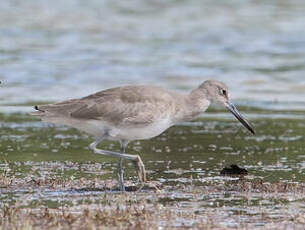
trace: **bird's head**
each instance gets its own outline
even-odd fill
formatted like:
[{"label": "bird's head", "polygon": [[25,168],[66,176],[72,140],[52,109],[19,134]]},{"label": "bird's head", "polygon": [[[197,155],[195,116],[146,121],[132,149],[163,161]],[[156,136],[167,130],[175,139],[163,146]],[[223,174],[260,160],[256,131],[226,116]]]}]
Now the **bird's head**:
[{"label": "bird's head", "polygon": [[256,134],[252,126],[240,113],[237,109],[230,101],[229,91],[227,86],[223,83],[215,80],[207,80],[199,86],[199,89],[206,93],[205,94],[205,95],[210,102],[222,105],[229,109],[229,111],[247,128],[252,134]]}]

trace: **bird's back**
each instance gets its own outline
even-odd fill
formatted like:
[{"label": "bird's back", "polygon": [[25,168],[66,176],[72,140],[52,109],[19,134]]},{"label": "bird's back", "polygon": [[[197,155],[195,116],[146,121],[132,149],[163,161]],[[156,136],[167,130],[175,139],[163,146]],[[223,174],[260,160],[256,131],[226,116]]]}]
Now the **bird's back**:
[{"label": "bird's back", "polygon": [[176,94],[160,87],[150,86],[123,86],[125,87],[120,87],[104,90],[80,99],[75,99],[53,104],[36,106],[37,112],[32,113],[32,115],[40,116],[43,119],[47,119],[51,117],[59,117],[75,119],[96,120],[102,120],[116,126],[141,125],[146,125],[166,117],[175,110],[175,100],[177,96]]}]

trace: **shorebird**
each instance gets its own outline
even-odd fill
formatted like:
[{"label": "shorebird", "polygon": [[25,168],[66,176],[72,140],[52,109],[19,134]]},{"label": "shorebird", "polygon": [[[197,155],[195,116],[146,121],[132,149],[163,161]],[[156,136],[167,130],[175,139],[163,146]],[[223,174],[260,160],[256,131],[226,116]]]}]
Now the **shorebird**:
[{"label": "shorebird", "polygon": [[[139,155],[133,155],[124,153],[129,142],[136,140],[149,139],[159,135],[170,127],[178,123],[191,120],[199,116],[208,108],[211,103],[216,103],[221,104],[228,108],[237,119],[253,134],[256,133],[248,121],[244,118],[230,101],[228,89],[224,83],[214,80],[207,80],[194,90],[187,94],[182,94],[159,87],[147,85],[139,86],[128,86],[113,88],[101,91],[83,98],[64,101],[59,103],[34,106],[37,111],[30,114],[40,117],[43,121],[70,126],[78,129],[94,136],[96,140],[88,146],[95,153],[104,155],[113,156],[118,158],[118,165],[117,169],[119,186],[121,191],[125,191],[123,175],[123,159],[127,159],[134,162],[139,179],[142,183],[146,181],[146,174],[144,165]],[[97,145],[105,139],[119,141],[121,147],[119,152],[98,149]]]}]

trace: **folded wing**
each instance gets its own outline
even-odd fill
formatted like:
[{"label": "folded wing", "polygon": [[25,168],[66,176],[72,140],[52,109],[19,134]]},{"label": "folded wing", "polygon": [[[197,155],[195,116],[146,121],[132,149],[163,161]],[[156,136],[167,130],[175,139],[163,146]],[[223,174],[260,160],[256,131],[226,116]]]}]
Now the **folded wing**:
[{"label": "folded wing", "polygon": [[129,86],[125,87],[122,87],[105,90],[80,99],[74,99],[54,104],[35,106],[37,112],[32,113],[32,115],[40,116],[43,120],[43,116],[52,117],[60,117],[91,120],[102,120],[118,126],[141,125],[146,125],[169,116],[169,113],[175,109],[174,104],[172,99],[173,95],[159,87],[133,86]]}]

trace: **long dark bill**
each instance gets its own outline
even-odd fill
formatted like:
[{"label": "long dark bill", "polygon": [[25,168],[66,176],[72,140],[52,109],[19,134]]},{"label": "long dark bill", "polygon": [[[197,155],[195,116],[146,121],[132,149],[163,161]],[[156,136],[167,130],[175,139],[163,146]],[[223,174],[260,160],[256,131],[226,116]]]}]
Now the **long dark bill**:
[{"label": "long dark bill", "polygon": [[243,126],[247,128],[251,133],[255,135],[255,131],[254,130],[248,121],[244,118],[233,104],[229,102],[227,105],[227,107],[234,116],[241,122]]}]

